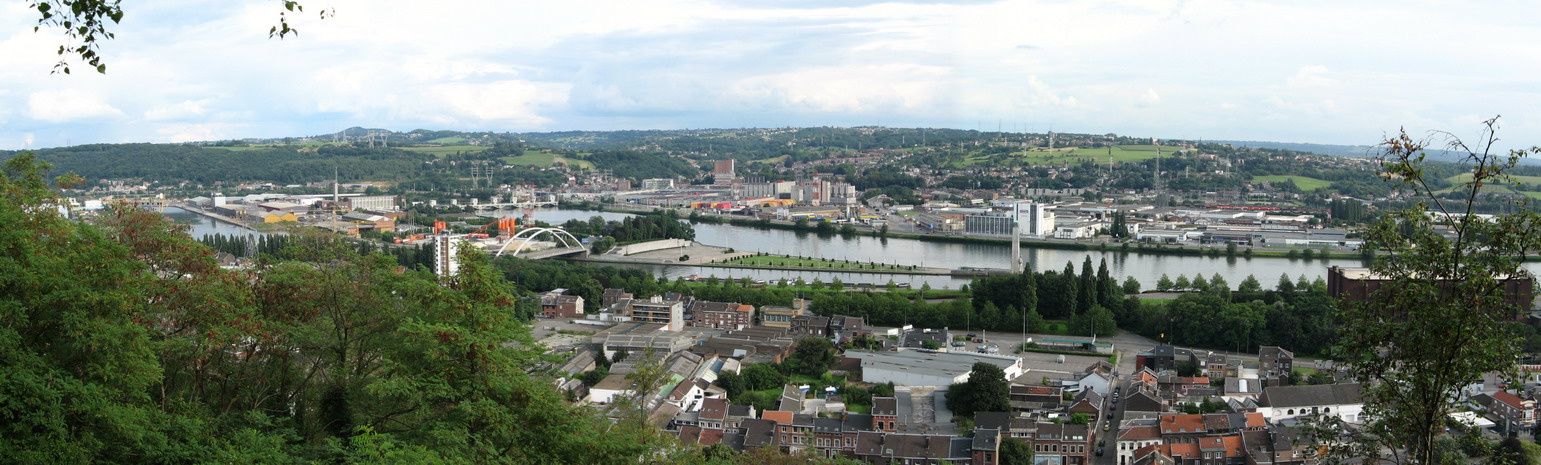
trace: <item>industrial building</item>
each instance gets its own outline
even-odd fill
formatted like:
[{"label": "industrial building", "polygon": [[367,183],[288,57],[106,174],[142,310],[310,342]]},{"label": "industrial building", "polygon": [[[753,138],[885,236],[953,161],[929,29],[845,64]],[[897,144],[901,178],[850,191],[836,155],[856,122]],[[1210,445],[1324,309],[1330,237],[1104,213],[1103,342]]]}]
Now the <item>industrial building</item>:
[{"label": "industrial building", "polygon": [[971,368],[975,363],[982,362],[994,364],[1003,370],[1007,380],[1015,379],[1023,374],[1022,358],[1016,356],[958,352],[942,352],[923,350],[903,350],[895,352],[853,351],[845,352],[845,358],[859,360],[862,383],[883,383],[890,382],[902,386],[943,386],[965,382],[969,379]]}]

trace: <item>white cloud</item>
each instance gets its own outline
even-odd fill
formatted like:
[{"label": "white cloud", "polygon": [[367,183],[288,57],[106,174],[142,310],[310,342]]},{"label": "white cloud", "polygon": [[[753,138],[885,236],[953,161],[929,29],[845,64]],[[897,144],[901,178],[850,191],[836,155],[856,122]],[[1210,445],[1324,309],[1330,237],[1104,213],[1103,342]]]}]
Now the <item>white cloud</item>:
[{"label": "white cloud", "polygon": [[1293,87],[1329,87],[1338,85],[1339,81],[1327,77],[1328,71],[1327,67],[1319,65],[1301,67],[1294,76],[1287,79],[1288,86]]},{"label": "white cloud", "polygon": [[144,113],[145,119],[151,121],[159,121],[189,119],[203,116],[208,113],[207,106],[211,99],[202,99],[197,101],[186,100],[176,104],[152,109]]},{"label": "white cloud", "polygon": [[484,84],[461,83],[432,86],[426,96],[440,103],[443,109],[458,119],[509,124],[518,127],[538,127],[549,123],[550,119],[540,114],[543,107],[565,104],[569,87],[561,84],[549,84],[515,80],[508,80]]},{"label": "white cloud", "polygon": [[122,116],[123,112],[94,96],[82,91],[70,89],[44,90],[31,93],[28,99],[29,114],[31,118],[56,123],[84,119],[106,117]]},{"label": "white cloud", "polygon": [[[877,121],[974,128],[978,121],[1002,120],[1027,128],[1175,137],[1199,130],[1211,138],[1362,143],[1403,124],[1439,127],[1472,115],[1504,114],[1509,128],[1541,128],[1541,95],[1530,84],[1541,71],[1541,48],[1531,46],[1541,3],[1516,2],[1477,8],[1428,0],[1412,0],[1394,10],[1361,4],[1210,0],[1105,0],[1098,2],[1007,0],[976,2],[753,2],[742,0],[684,0],[527,3],[471,0],[446,9],[403,0],[329,0],[337,16],[319,22],[310,11],[295,22],[304,35],[279,41],[265,37],[281,6],[259,2],[188,7],[187,0],[147,0],[133,5],[113,40],[101,44],[110,74],[49,75],[61,37],[51,30],[33,34],[26,5],[0,3],[0,131],[0,140],[16,145],[30,132],[38,145],[199,137],[263,137],[322,133],[356,125],[406,130],[418,128],[520,130],[809,125]],[[1413,36],[1395,33],[1396,24],[1443,24]],[[1440,63],[1436,69],[1407,63]]]}]

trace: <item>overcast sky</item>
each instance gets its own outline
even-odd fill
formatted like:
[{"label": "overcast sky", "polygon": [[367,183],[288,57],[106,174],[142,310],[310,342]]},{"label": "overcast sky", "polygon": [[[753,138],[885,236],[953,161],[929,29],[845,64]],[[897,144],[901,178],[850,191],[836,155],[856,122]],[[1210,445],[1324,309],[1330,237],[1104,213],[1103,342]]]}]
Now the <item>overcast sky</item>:
[{"label": "overcast sky", "polygon": [[[74,75],[50,75],[62,35],[31,30],[37,17],[24,0],[5,0],[0,12],[0,150],[101,142],[167,142],[323,134],[354,126],[409,129],[523,131],[868,125],[1104,133],[1171,138],[1370,144],[1402,125],[1417,133],[1439,128],[1472,135],[1481,120],[1503,114],[1504,135],[1514,145],[1541,145],[1541,2],[1343,1],[970,1],[953,3],[833,1],[505,1],[306,0],[298,38],[267,39],[281,8],[279,1],[148,0],[128,2],[116,39],[101,44],[109,72],[102,76],[77,65]],[[335,17],[317,21],[315,11],[335,9]]]}]

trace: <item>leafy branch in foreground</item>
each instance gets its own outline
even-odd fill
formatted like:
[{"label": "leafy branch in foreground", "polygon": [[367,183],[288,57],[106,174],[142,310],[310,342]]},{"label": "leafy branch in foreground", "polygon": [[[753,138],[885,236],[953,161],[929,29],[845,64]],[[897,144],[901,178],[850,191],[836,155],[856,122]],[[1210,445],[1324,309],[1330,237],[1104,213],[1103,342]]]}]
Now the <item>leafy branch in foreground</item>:
[{"label": "leafy branch in foreground", "polygon": [[[1372,272],[1386,281],[1363,302],[1344,304],[1339,313],[1344,325],[1333,354],[1343,368],[1363,384],[1364,407],[1360,425],[1350,427],[1321,418],[1312,425],[1310,433],[1326,450],[1327,463],[1353,459],[1375,462],[1430,464],[1439,462],[1435,440],[1442,433],[1461,387],[1494,371],[1512,379],[1519,341],[1503,328],[1521,309],[1507,299],[1506,285],[1533,279],[1520,265],[1525,255],[1541,246],[1541,237],[1529,233],[1541,225],[1541,216],[1528,207],[1529,198],[1514,198],[1515,213],[1493,217],[1472,214],[1485,185],[1507,180],[1505,173],[1527,155],[1541,153],[1541,148],[1495,153],[1497,118],[1485,122],[1480,136],[1473,146],[1448,133],[1438,133],[1417,141],[1404,132],[1383,142],[1382,176],[1423,197],[1404,210],[1388,214],[1365,230],[1366,244],[1386,253],[1373,263]],[[1453,205],[1436,197],[1424,170],[1425,148],[1440,141],[1450,151],[1466,154],[1463,161],[1471,167],[1471,180],[1461,187],[1466,199]]]},{"label": "leafy branch in foreground", "polygon": [[[102,60],[99,43],[104,40],[115,39],[115,33],[110,29],[120,22],[124,14],[120,0],[34,0],[27,7],[38,12],[38,19],[33,32],[46,28],[58,28],[65,34],[66,42],[58,48],[56,54],[62,58],[54,66],[53,73],[71,74],[70,59],[78,58],[100,73],[106,74],[106,65]],[[303,4],[294,0],[281,0],[284,10],[279,13],[279,24],[270,28],[269,37],[283,38],[290,35],[298,35],[299,30],[290,25],[288,13],[303,13]],[[319,18],[324,19],[336,13],[331,9],[320,11]]]}]

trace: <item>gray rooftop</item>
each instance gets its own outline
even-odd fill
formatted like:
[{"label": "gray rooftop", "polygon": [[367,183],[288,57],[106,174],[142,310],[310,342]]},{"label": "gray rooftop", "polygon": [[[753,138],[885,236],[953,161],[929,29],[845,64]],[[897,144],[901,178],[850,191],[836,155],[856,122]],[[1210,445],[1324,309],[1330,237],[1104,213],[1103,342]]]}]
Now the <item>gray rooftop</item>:
[{"label": "gray rooftop", "polygon": [[1361,394],[1361,384],[1354,383],[1298,386],[1278,386],[1265,388],[1258,401],[1259,405],[1278,408],[1283,407],[1292,407],[1353,404],[1362,403]]},{"label": "gray rooftop", "polygon": [[1021,362],[1020,358],[1013,356],[984,354],[965,352],[939,352],[912,350],[892,352],[853,351],[845,352],[846,357],[859,359],[863,368],[873,367],[939,376],[954,377],[970,372],[973,364],[979,362],[992,363],[1004,370]]}]

